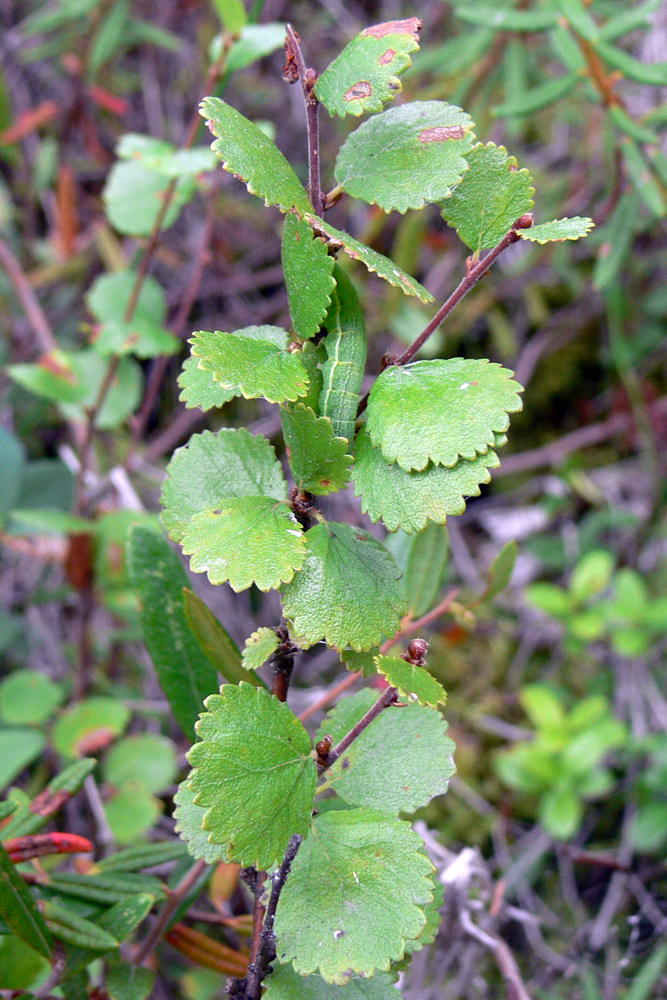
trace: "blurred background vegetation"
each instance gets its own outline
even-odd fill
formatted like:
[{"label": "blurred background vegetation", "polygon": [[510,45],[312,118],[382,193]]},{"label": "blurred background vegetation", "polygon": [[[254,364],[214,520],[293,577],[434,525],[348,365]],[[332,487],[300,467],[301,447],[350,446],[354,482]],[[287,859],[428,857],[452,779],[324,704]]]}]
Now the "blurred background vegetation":
[{"label": "blurred background vegetation", "polygon": [[[667,4],[658,0],[540,0],[499,3],[320,0],[184,0],[172,3],[131,0],[6,0],[0,7],[0,466],[0,600],[0,783],[11,802],[29,803],[64,766],[85,755],[99,761],[80,794],[68,800],[57,827],[89,837],[102,857],[116,847],[173,840],[172,800],[189,742],[172,720],[143,645],[137,601],[126,572],[124,544],[132,523],[158,528],[158,497],[166,460],[197,429],[245,425],[281,444],[279,416],[260,401],[235,400],[206,414],[183,405],[177,380],[191,331],[290,323],[280,264],[281,220],[216,165],[196,109],[202,94],[215,91],[272,135],[305,182],[307,171],[302,94],[281,81],[285,21],[299,30],[307,64],[321,71],[351,37],[371,23],[418,15],[424,28],[399,100],[446,99],[472,114],[480,139],[503,144],[535,178],[537,222],[577,214],[593,216],[597,229],[580,243],[513,246],[427,345],[424,356],[485,356],[513,368],[526,393],[492,482],[461,516],[427,533],[429,592],[416,615],[455,589],[447,612],[428,627],[431,668],[445,686],[458,771],[448,794],[417,816],[435,862],[445,871],[463,857],[468,878],[446,892],[443,928],[434,945],[418,953],[401,987],[408,1000],[503,997],[502,955],[467,930],[460,913],[484,911],[487,936],[499,934],[521,972],[519,1000],[656,1000],[667,995],[667,676],[667,230]],[[331,222],[391,257],[442,301],[464,273],[467,251],[433,207],[399,216],[344,199],[331,211]],[[422,330],[432,313],[356,267],[351,270],[365,302],[370,344],[368,373]],[[173,934],[161,952],[154,996],[208,1000],[225,992],[220,966]],[[256,627],[279,621],[278,596],[210,587],[199,577],[192,583],[240,645]],[[7,932],[0,939],[0,990],[40,988],[50,980],[45,961]],[[292,703],[297,712],[315,702],[343,670],[332,654],[307,655],[295,676]],[[203,887],[198,910],[242,918],[248,902],[225,867]],[[332,188],[334,154],[351,125],[321,115],[323,183]],[[514,540],[519,551],[508,588],[483,597],[493,556]],[[350,490],[333,500],[338,519],[366,523]],[[234,946],[224,923],[193,919],[189,926]],[[138,304],[127,306],[141,262],[149,271]],[[390,542],[406,568],[412,551],[405,535]],[[100,386],[110,377],[111,390],[100,407]]]}]

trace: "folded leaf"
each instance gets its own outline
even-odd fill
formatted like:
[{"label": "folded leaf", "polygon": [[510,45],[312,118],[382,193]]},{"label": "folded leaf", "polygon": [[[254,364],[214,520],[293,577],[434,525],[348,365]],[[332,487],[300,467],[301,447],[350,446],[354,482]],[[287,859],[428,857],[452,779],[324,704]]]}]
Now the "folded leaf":
[{"label": "folded leaf", "polygon": [[300,403],[293,406],[281,407],[283,431],[288,458],[297,489],[317,495],[326,495],[342,489],[349,480],[352,458],[348,454],[348,440],[343,437],[336,437],[331,420],[327,417],[317,417],[312,409]]},{"label": "folded leaf", "polygon": [[443,687],[428,671],[423,668],[410,663],[400,657],[380,655],[376,658],[377,672],[385,677],[389,685],[398,688],[400,694],[404,697],[416,701],[421,705],[437,708],[438,704],[445,704],[447,696]]},{"label": "folded leaf", "polygon": [[282,262],[292,324],[298,337],[304,339],[312,337],[318,332],[329,305],[335,282],[332,276],[335,260],[328,252],[326,242],[316,237],[310,223],[289,212],[286,216],[282,244]]}]

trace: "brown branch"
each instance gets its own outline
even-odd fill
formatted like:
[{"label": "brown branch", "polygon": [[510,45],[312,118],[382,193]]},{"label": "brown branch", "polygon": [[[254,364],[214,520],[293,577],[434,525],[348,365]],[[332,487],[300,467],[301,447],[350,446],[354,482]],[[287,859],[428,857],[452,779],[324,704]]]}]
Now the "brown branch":
[{"label": "brown branch", "polygon": [[276,634],[281,643],[272,656],[271,661],[273,672],[272,694],[281,702],[285,702],[294,665],[297,648],[290,638],[286,622],[284,618],[276,630]]},{"label": "brown branch", "polygon": [[324,760],[318,764],[318,772],[320,776],[333,765],[338,758],[342,755],[351,744],[383,710],[396,701],[398,696],[398,689],[394,687],[388,687],[360,720],[341,740],[335,747],[331,749]]},{"label": "brown branch", "polygon": [[18,261],[7,244],[0,238],[0,262],[4,267],[19,299],[41,349],[45,353],[57,348],[58,344],[40,304],[30,283],[23,271]]},{"label": "brown branch", "polygon": [[[405,637],[418,631],[449,611],[452,602],[459,592],[454,588],[437,607],[415,621],[407,617],[402,620],[400,629],[392,639],[386,641],[380,648],[380,653],[384,654]],[[301,723],[336,699],[362,678],[362,670],[350,674],[304,711],[299,717]]]},{"label": "brown branch", "polygon": [[572,32],[586,62],[589,77],[602,97],[603,104],[608,108],[616,106],[626,110],[625,102],[616,92],[612,81],[606,72],[603,64],[598,54],[589,41],[583,38],[575,32]]},{"label": "brown branch", "polygon": [[183,900],[193,887],[208,865],[203,859],[196,862],[185,875],[176,888],[170,893],[164,906],[150,931],[129,960],[132,964],[141,965],[146,963],[168,927],[170,921]]},{"label": "brown branch", "polygon": [[289,48],[288,57],[292,56],[296,65],[303,92],[306,109],[308,148],[309,183],[308,187],[309,195],[315,214],[323,215],[323,194],[321,186],[320,165],[319,130],[319,102],[314,91],[314,87],[317,80],[317,73],[311,68],[306,68],[298,36],[290,24],[286,24],[286,30]]},{"label": "brown branch", "polygon": [[[274,922],[279,898],[295,858],[303,839],[302,835],[294,834],[290,840],[284,858],[278,871],[273,878],[270,896],[265,915],[256,965],[256,971],[261,984],[268,973],[270,964],[276,957]],[[249,993],[250,1000],[255,1000],[250,993]]]},{"label": "brown branch", "polygon": [[244,994],[247,1000],[259,1000],[262,981],[259,972],[258,960],[262,939],[262,931],[266,909],[262,901],[266,872],[259,872],[254,869],[245,869],[241,876],[249,885],[254,896],[253,919],[253,928],[250,953],[250,962],[244,986]]},{"label": "brown branch", "polygon": [[[502,253],[521,238],[518,230],[529,228],[533,225],[533,215],[527,214],[520,218],[498,244],[483,258],[468,268],[467,273],[458,286],[441,307],[414,342],[397,358],[390,363],[396,366],[406,365],[416,354],[429,338],[463,298],[478,282]],[[370,393],[369,391],[360,401],[357,414],[360,415],[366,407]]]}]

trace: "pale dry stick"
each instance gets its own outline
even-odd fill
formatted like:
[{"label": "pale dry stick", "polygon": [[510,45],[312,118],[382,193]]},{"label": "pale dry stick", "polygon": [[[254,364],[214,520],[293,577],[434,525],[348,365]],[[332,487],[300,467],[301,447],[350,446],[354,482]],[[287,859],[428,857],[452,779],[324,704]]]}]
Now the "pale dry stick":
[{"label": "pale dry stick", "polygon": [[507,944],[497,935],[484,931],[475,924],[466,909],[461,909],[459,916],[461,925],[467,934],[476,940],[493,954],[500,972],[506,984],[508,995],[512,1000],[532,1000],[524,984],[517,964]]},{"label": "pale dry stick", "polygon": [[[403,619],[399,632],[391,639],[386,641],[380,648],[380,652],[383,656],[395,645],[407,636],[421,629],[449,611],[452,603],[459,591],[454,588],[438,606],[420,618],[414,621],[408,616]],[[304,721],[336,699],[356,683],[362,676],[362,671],[358,671],[349,675],[331,689],[323,696],[305,710],[299,717],[300,721]]]},{"label": "pale dry stick", "polygon": [[136,951],[128,960],[135,965],[142,965],[146,963],[165,932],[171,919],[182,901],[195,884],[208,865],[203,859],[196,862],[185,875],[178,885],[169,895],[166,902],[155,923],[144,940],[138,947]]}]

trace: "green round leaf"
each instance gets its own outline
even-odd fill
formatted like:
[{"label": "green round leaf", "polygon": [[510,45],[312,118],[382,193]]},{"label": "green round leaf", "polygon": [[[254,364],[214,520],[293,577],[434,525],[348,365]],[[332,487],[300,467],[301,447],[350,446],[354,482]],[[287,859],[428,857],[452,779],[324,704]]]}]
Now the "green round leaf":
[{"label": "green round leaf", "polygon": [[323,640],[340,650],[350,647],[357,650],[366,650],[382,641],[384,636],[392,637],[399,628],[401,617],[407,609],[405,591],[400,579],[400,572],[391,556],[380,542],[367,532],[345,524],[330,522],[314,526],[306,533],[307,551],[306,561],[293,580],[282,588],[284,615],[290,620],[297,642],[307,646]]},{"label": "green round leaf", "polygon": [[246,589],[254,583],[261,590],[269,590],[291,580],[295,571],[301,568],[306,556],[306,539],[301,527],[287,504],[265,496],[226,497],[216,508],[207,508],[193,515],[181,541],[184,553],[190,556],[191,569],[195,572],[206,572],[210,581],[215,584],[228,582],[236,592]]},{"label": "green round leaf", "polygon": [[525,169],[519,169],[515,157],[509,157],[505,148],[491,143],[484,145],[480,143],[474,147],[467,156],[469,168],[462,181],[442,207],[442,214],[447,223],[456,230],[461,240],[475,252],[495,246],[505,235],[516,221],[533,207],[534,190],[529,172]]},{"label": "green round leaf", "polygon": [[[337,795],[352,805],[371,807],[388,813],[411,812],[429,803],[432,798],[447,791],[449,780],[455,771],[453,756],[455,745],[447,735],[447,723],[439,712],[413,704],[403,707],[391,706],[380,713],[357,738],[327,772],[327,780],[332,782]],[[330,734],[334,745],[354,727],[376,701],[377,692],[366,688],[352,696],[343,698],[323,722],[318,733],[318,739]],[[400,747],[400,753],[388,752],[391,747]]]},{"label": "green round leaf", "polygon": [[165,737],[148,733],[140,735],[128,737],[118,742],[110,751],[105,760],[104,767],[105,779],[112,784],[120,787],[130,780],[139,782],[150,792],[159,792],[172,783],[176,775],[177,766],[176,755],[173,743]]},{"label": "green round leaf", "polygon": [[257,670],[271,657],[280,644],[274,629],[263,627],[252,633],[248,639],[242,653],[242,659],[243,667],[247,670]]},{"label": "green round leaf", "polygon": [[216,381],[212,372],[199,368],[199,358],[190,355],[183,364],[181,373],[178,378],[178,384],[181,389],[179,399],[186,404],[186,408],[200,408],[204,411],[222,406],[236,395],[234,390],[224,388]]},{"label": "green round leaf", "polygon": [[[100,429],[111,429],[124,421],[139,405],[142,389],[142,372],[134,358],[124,357],[120,362],[114,379],[101,409],[96,419],[96,427]],[[92,348],[78,351],[76,355],[75,364],[79,371],[84,392],[83,397],[72,403],[67,399],[61,404],[61,410],[69,419],[84,420],[86,411],[95,404],[103,380],[106,376],[109,360]]]},{"label": "green round leaf", "polygon": [[447,695],[443,687],[428,671],[423,668],[409,663],[400,657],[380,655],[376,659],[378,673],[384,676],[390,685],[397,688],[402,696],[417,702],[421,705],[437,708],[438,704],[446,704]]},{"label": "green round leaf", "polygon": [[304,216],[311,224],[317,233],[322,234],[333,248],[341,248],[352,260],[360,260],[370,272],[376,273],[390,284],[401,289],[404,294],[418,297],[421,301],[426,303],[434,301],[432,295],[418,282],[386,257],[355,239],[347,233],[336,229],[313,213],[305,212]]},{"label": "green round leaf", "polygon": [[279,864],[292,834],[305,834],[309,827],[317,777],[315,762],[311,756],[311,741],[305,729],[289,708],[265,691],[242,682],[239,686],[225,685],[220,694],[207,698],[208,711],[201,716],[196,728],[201,741],[192,748],[188,756],[194,768],[188,786],[195,793],[194,804],[207,808],[202,825],[211,842],[224,845],[229,860],[264,870]]},{"label": "green round leaf", "polygon": [[395,210],[404,213],[409,209],[420,209],[427,203],[445,200],[461,181],[468,167],[465,155],[472,149],[475,139],[471,118],[458,107],[440,101],[425,101],[405,104],[371,117],[349,136],[338,154],[335,170],[336,180],[349,195],[380,206],[386,213]]},{"label": "green round leaf", "polygon": [[406,533],[421,532],[429,521],[444,524],[448,516],[461,514],[465,509],[465,497],[480,495],[480,484],[489,482],[491,478],[489,469],[498,467],[500,463],[495,453],[489,449],[484,455],[476,456],[473,460],[459,459],[452,468],[430,464],[421,472],[407,472],[397,464],[387,464],[379,448],[374,448],[365,425],[357,437],[355,448],[355,466],[352,474],[355,495],[362,498],[362,512],[368,513],[372,522],[382,521],[391,532],[400,528]]},{"label": "green round leaf", "polygon": [[368,27],[353,39],[319,77],[315,87],[315,93],[318,99],[329,111],[332,116],[360,115],[380,111],[384,105],[395,98],[403,89],[398,78],[411,64],[409,53],[418,50],[421,22],[416,16],[405,20],[386,22]]},{"label": "green round leaf", "polygon": [[264,397],[270,402],[282,402],[306,395],[308,388],[308,375],[297,353],[287,351],[287,333],[280,328],[268,326],[252,326],[231,333],[202,331],[195,334],[191,341],[193,356],[197,357],[202,368],[212,372],[215,379],[222,387],[246,398]]},{"label": "green round leaf", "polygon": [[570,581],[569,590],[571,597],[577,602],[583,602],[589,600],[607,589],[611,581],[614,567],[615,559],[611,552],[601,549],[590,552],[581,559],[573,571]]},{"label": "green round leaf", "polygon": [[[95,280],[86,295],[85,300],[88,308],[98,322],[102,323],[122,317],[125,313],[137,281],[137,271],[130,269],[102,275]],[[167,313],[167,305],[165,293],[160,284],[148,274],[143,280],[134,312],[134,319],[145,319],[159,325],[165,324]]]},{"label": "green round leaf", "polygon": [[291,213],[286,216],[282,245],[282,262],[292,324],[298,337],[304,339],[312,337],[318,332],[330,303],[335,282],[332,276],[335,260],[328,252],[326,243],[321,238],[316,238],[312,228],[308,222]]},{"label": "green round leaf", "polygon": [[206,431],[192,436],[187,446],[176,450],[169,464],[161,498],[163,509],[162,519],[171,538],[178,542],[189,528],[192,516],[230,497],[262,495],[285,501],[287,492],[281,466],[269,441],[260,435],[254,436],[245,429],[223,429],[216,434]]},{"label": "green round leaf", "polygon": [[34,729],[26,728],[2,728],[0,732],[0,788],[5,788],[34,760],[42,753],[46,741],[43,733]]},{"label": "green round leaf", "polygon": [[341,490],[349,480],[352,459],[347,453],[349,446],[347,438],[335,436],[331,420],[327,417],[318,417],[310,407],[298,402],[295,406],[282,406],[281,411],[283,431],[289,461],[296,486],[300,489],[320,496]]},{"label": "green round leaf", "polygon": [[174,816],[176,823],[175,830],[186,843],[188,851],[194,858],[204,860],[209,864],[214,864],[222,860],[227,861],[225,845],[210,842],[208,832],[203,831],[203,822],[206,812],[205,808],[194,803],[195,792],[188,788],[188,779],[179,784],[179,789],[174,798],[175,807]]},{"label": "green round leaf", "polygon": [[277,205],[284,213],[295,207],[302,213],[309,211],[311,207],[307,194],[292,167],[270,139],[255,125],[219,98],[207,97],[202,101],[201,112],[213,134],[217,137],[211,148],[222,161],[224,169],[236,175],[246,183],[249,192],[263,198],[267,205]]},{"label": "green round leaf", "polygon": [[148,791],[142,781],[127,780],[121,789],[116,789],[105,802],[106,817],[115,839],[120,844],[131,844],[143,836],[158,820],[163,810],[163,804]]},{"label": "green round leaf", "polygon": [[0,714],[4,722],[11,724],[33,724],[38,725],[45,722],[53,713],[64,698],[62,688],[45,675],[35,670],[19,670],[13,672],[0,683]]},{"label": "green round leaf", "polygon": [[556,220],[538,225],[528,229],[518,230],[520,238],[541,244],[554,241],[576,240],[586,236],[595,225],[590,218],[573,217]]},{"label": "green round leaf", "polygon": [[275,923],[277,954],[282,963],[291,961],[296,971],[305,976],[318,971],[327,982],[343,986],[356,974],[370,978],[376,969],[388,971],[392,962],[403,958],[407,940],[418,938],[426,922],[423,908],[433,898],[432,864],[422,851],[422,841],[407,823],[366,808],[324,813],[315,819],[311,834],[301,846],[279,900]]},{"label": "green round leaf", "polygon": [[120,701],[112,698],[98,697],[91,697],[78,702],[66,710],[57,721],[53,733],[53,742],[57,751],[66,757],[86,756],[87,748],[104,746],[114,738],[122,733],[128,724],[130,713],[127,707]]},{"label": "green round leaf", "polygon": [[[125,235],[148,236],[152,231],[163,204],[165,194],[171,182],[169,177],[160,171],[150,168],[137,160],[115,163],[109,174],[103,193],[107,218],[113,227]],[[177,184],[175,194],[161,226],[163,230],[172,225],[178,216],[183,205],[191,199],[195,190],[194,178],[184,177]]]},{"label": "green round leaf", "polygon": [[425,469],[429,463],[454,467],[460,458],[473,460],[493,446],[495,433],[505,431],[509,424],[508,413],[521,410],[520,385],[511,379],[513,372],[487,360],[456,359],[421,361],[400,367],[392,366],[383,371],[374,384],[369,398],[367,426],[373,446],[380,447],[386,460],[408,471]]}]

